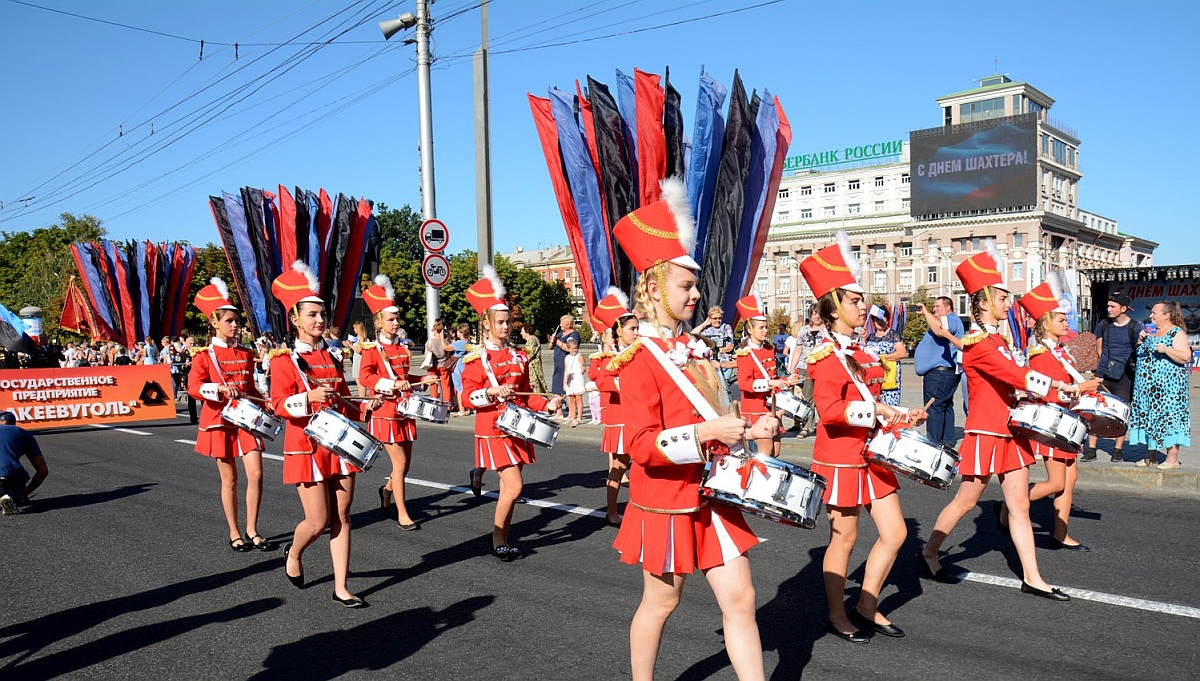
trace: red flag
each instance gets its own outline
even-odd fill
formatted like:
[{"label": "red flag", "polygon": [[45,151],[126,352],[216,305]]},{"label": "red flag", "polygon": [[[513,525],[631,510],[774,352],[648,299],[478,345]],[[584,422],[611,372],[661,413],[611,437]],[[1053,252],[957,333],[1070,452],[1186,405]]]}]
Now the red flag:
[{"label": "red flag", "polygon": [[[180,257],[182,272],[181,278],[182,303],[181,307],[186,305],[189,299],[190,287],[192,282],[195,269],[195,261],[196,251],[187,246],[177,245],[177,252]],[[182,330],[185,318],[185,314],[181,311],[177,316],[175,322],[175,327],[169,335],[174,336],[178,336]],[[183,252],[185,248],[191,250],[191,258],[183,257]]]},{"label": "red flag", "polygon": [[120,298],[120,305],[122,309],[122,335],[126,347],[132,350],[136,345],[138,339],[136,317],[130,292],[128,281],[127,265],[122,257],[123,253],[119,244],[113,242],[116,283]]},{"label": "red flag", "polygon": [[661,194],[660,181],[666,176],[666,140],[662,121],[665,107],[665,95],[661,85],[659,76],[643,72],[635,68],[635,75],[637,134],[637,145],[640,207],[659,200]]},{"label": "red flag", "polygon": [[742,294],[744,296],[749,294],[757,273],[764,251],[775,203],[778,197],[778,192],[787,153],[792,137],[790,125],[779,99],[775,96],[774,103],[779,121],[779,127],[776,133],[776,145],[774,163],[768,183],[764,206],[749,260],[749,268]]},{"label": "red flag", "polygon": [[333,311],[332,323],[340,329],[344,329],[354,300],[358,295],[362,264],[365,254],[365,242],[367,225],[372,213],[372,208],[365,198],[360,198],[348,243],[340,281],[336,283],[339,291],[337,310]]},{"label": "red flag", "polygon": [[529,94],[528,97],[534,122],[546,161],[547,167],[571,250],[578,268],[589,319],[593,312],[597,299],[593,286],[591,273],[586,256],[579,219],[571,192],[564,173],[557,136],[557,127],[552,114],[550,100]]},{"label": "red flag", "polygon": [[280,248],[282,265],[285,271],[291,268],[291,264],[297,259],[296,218],[296,211],[294,199],[285,186],[279,184],[278,204],[278,214],[276,218],[277,242]]},{"label": "red flag", "polygon": [[[578,80],[575,81],[580,109],[580,113],[583,124],[585,138],[597,178],[602,178],[599,158],[598,145],[595,133],[593,112],[591,102],[583,96]],[[600,196],[600,202],[603,220],[606,225],[611,224],[608,219],[602,182],[599,186]]]},{"label": "red flag", "polygon": [[328,251],[330,247],[333,216],[333,210],[332,201],[326,191],[321,187],[318,198],[319,202],[317,221],[318,238],[320,247],[320,252],[318,280],[324,283],[327,267]]}]

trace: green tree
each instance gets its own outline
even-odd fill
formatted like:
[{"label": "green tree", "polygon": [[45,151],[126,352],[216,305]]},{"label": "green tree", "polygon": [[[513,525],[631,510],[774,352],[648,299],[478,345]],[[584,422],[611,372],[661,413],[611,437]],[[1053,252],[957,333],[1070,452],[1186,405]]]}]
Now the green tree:
[{"label": "green tree", "polygon": [[0,302],[15,312],[26,305],[36,305],[44,310],[44,335],[55,335],[58,331],[58,324],[67,284],[77,271],[70,248],[71,243],[97,240],[106,235],[101,220],[91,215],[77,217],[70,213],[63,213],[58,217],[61,223],[25,232],[0,232]]},{"label": "green tree", "polygon": [[185,319],[183,328],[203,345],[211,335],[212,330],[206,318],[195,307],[192,302],[199,291],[210,283],[212,277],[219,277],[227,283],[232,301],[247,313],[250,313],[239,301],[237,287],[233,279],[226,254],[222,248],[212,243],[209,243],[203,247],[197,248],[197,253],[192,281],[185,299],[186,305]]},{"label": "green tree", "polygon": [[381,202],[375,206],[374,213],[381,236],[381,258],[391,255],[404,257],[420,263],[424,256],[424,250],[420,242],[419,232],[422,221],[422,217],[407,204],[398,209],[391,209]]}]

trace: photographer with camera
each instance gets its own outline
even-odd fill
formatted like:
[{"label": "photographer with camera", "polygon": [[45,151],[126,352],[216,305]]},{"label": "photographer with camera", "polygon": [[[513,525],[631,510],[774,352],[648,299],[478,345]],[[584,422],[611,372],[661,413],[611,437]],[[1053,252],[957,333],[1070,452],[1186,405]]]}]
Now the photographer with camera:
[{"label": "photographer with camera", "polygon": [[[1094,334],[1098,339],[1099,362],[1095,374],[1103,379],[1103,390],[1116,396],[1128,404],[1132,404],[1132,396],[1135,364],[1133,356],[1140,335],[1144,329],[1143,325],[1129,316],[1131,299],[1122,292],[1115,292],[1109,296],[1107,306],[1108,318],[1099,322],[1095,328]],[[1097,455],[1098,436],[1089,435],[1087,448],[1081,457],[1080,461],[1094,461]],[[1114,462],[1122,462],[1125,436],[1117,436],[1110,460]]]}]

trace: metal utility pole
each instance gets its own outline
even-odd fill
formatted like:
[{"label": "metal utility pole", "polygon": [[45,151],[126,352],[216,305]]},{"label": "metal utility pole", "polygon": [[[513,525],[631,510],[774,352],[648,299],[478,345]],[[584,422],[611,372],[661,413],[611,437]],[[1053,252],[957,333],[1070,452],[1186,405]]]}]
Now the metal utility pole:
[{"label": "metal utility pole", "polygon": [[[429,0],[416,0],[416,26],[418,93],[418,101],[420,116],[420,164],[422,211],[423,220],[436,219],[436,204],[434,174],[434,157],[431,98],[429,37],[430,31],[430,23],[428,10]],[[434,322],[439,316],[439,289],[426,284],[427,330],[433,328]],[[426,250],[425,257],[431,254]]]},{"label": "metal utility pole", "polygon": [[478,267],[481,273],[484,267],[492,264],[494,252],[492,222],[490,155],[489,89],[488,76],[488,12],[489,0],[483,0],[481,7],[481,46],[473,56],[476,170]]}]

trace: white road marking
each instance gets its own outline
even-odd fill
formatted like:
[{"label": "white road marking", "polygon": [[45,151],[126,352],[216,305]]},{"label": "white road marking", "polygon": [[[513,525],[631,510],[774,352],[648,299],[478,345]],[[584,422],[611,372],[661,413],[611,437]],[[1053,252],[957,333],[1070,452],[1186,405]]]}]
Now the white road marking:
[{"label": "white road marking", "polygon": [[[1082,589],[1067,587],[1059,587],[1073,599],[1085,600],[1160,613],[1200,619],[1200,608],[1153,601]],[[1022,582],[1017,579],[967,571],[962,578],[967,581],[1019,589]]]},{"label": "white road marking", "polygon": [[[525,499],[528,505],[551,509],[586,516],[603,518],[607,515],[600,510],[584,508],[572,505],[532,499]],[[472,494],[471,489],[465,486],[453,485],[409,477],[405,482],[442,490],[468,494]],[[482,495],[491,498],[498,498],[498,493],[485,491]]]},{"label": "white road marking", "polygon": [[175,442],[191,445],[195,445],[197,441],[193,440],[181,439],[176,439]]},{"label": "white road marking", "polygon": [[148,436],[153,434],[148,432],[125,428],[121,428],[106,424],[94,423],[89,425],[96,428],[111,430],[142,436]]}]

